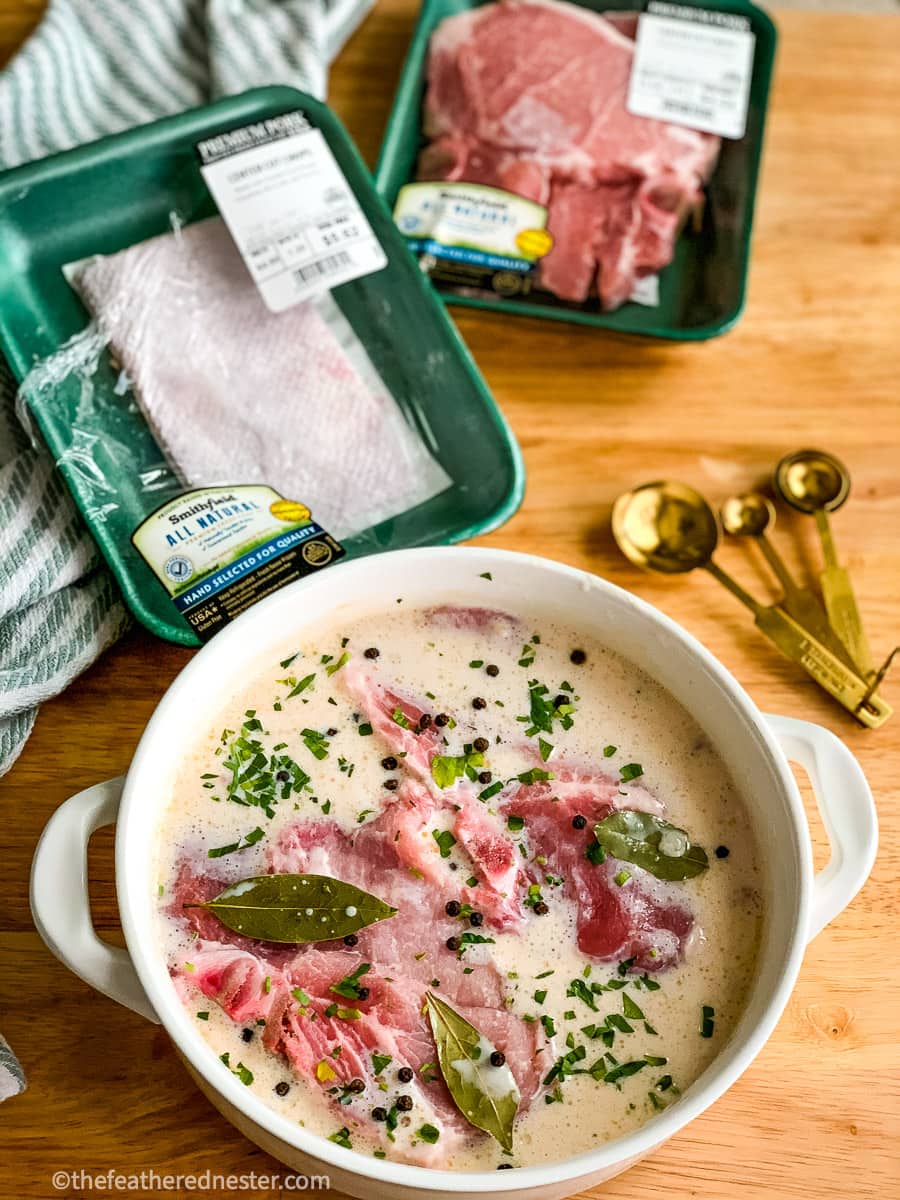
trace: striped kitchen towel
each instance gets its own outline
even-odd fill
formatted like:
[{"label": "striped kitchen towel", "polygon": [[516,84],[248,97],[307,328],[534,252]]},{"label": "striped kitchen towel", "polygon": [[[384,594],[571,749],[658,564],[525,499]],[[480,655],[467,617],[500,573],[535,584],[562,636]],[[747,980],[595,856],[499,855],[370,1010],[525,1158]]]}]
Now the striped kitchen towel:
[{"label": "striped kitchen towel", "polygon": [[[40,26],[0,77],[0,168],[9,167],[232,93],[263,84],[288,83],[321,97],[325,92],[327,65],[371,6],[372,0],[52,0]],[[43,447],[30,444],[14,414],[15,382],[0,360],[0,776],[11,767],[32,728],[38,703],[60,691],[126,629],[128,619],[121,597]]]}]

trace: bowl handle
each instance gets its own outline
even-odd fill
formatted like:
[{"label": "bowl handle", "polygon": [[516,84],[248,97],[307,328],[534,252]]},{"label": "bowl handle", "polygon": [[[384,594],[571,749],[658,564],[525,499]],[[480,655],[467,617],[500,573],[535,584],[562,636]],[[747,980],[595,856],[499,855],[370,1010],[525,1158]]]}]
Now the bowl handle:
[{"label": "bowl handle", "polygon": [[93,786],[71,797],[58,808],[46,826],[36,849],[32,866],[30,892],[31,911],[39,934],[55,956],[93,988],[155,1023],[158,1019],[141,985],[127,950],[110,945],[98,938],[92,924],[88,891],[87,850],[90,837],[98,829],[115,823],[124,781],[124,776]]},{"label": "bowl handle", "polygon": [[801,720],[767,714],[766,719],[787,757],[802,766],[808,774],[831,847],[831,855],[826,867],[815,876],[807,940],[811,940],[848,905],[867,879],[874,863],[878,841],[877,815],[871,791],[857,760],[835,735],[820,726]]}]

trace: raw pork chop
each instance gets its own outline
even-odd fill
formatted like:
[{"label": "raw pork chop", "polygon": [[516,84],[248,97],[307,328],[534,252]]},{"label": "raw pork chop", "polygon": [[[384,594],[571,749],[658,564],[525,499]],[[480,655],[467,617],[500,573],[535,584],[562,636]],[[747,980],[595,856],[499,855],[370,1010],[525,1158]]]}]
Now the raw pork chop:
[{"label": "raw pork chop", "polygon": [[[536,1025],[527,1023],[506,1008],[502,980],[492,961],[456,953],[441,943],[462,930],[459,920],[445,914],[446,900],[462,893],[450,870],[411,873],[404,867],[408,840],[416,838],[436,803],[426,788],[409,780],[379,817],[349,837],[331,820],[301,821],[283,831],[269,861],[273,871],[326,873],[354,883],[386,899],[398,909],[396,916],[361,930],[353,950],[334,942],[302,947],[273,946],[239,937],[202,909],[182,909],[183,903],[211,897],[222,883],[186,866],[181,870],[172,906],[202,937],[184,954],[176,980],[180,989],[193,986],[220,1005],[234,1021],[247,1025],[264,1020],[263,1043],[270,1051],[285,1058],[303,1078],[320,1084],[336,1107],[346,1085],[361,1078],[366,1091],[354,1094],[351,1109],[335,1109],[365,1123],[373,1135],[384,1137],[385,1127],[369,1121],[368,1112],[382,1103],[371,1055],[390,1054],[393,1070],[408,1065],[416,1073],[408,1088],[429,1120],[442,1130],[440,1151],[418,1142],[393,1148],[412,1161],[437,1165],[467,1129],[437,1072],[424,1070],[437,1053],[423,1008],[425,990],[436,989],[506,1055],[526,1109],[537,1093],[547,1064],[540,1060],[545,1047]],[[345,998],[330,988],[365,963],[369,966],[361,980],[366,992],[357,999]]]},{"label": "raw pork chop", "polygon": [[[686,908],[675,885],[663,883],[633,864],[626,864],[630,877],[622,887],[613,881],[622,864],[612,858],[595,865],[585,854],[593,839],[592,826],[618,806],[660,812],[660,803],[644,788],[629,789],[627,797],[621,796],[617,782],[598,773],[592,775],[555,765],[556,779],[551,783],[542,782],[519,787],[503,807],[503,813],[523,817],[531,849],[545,857],[550,870],[562,877],[565,892],[577,905],[578,946],[586,954],[606,962],[633,959],[635,968],[656,971],[672,966],[681,959],[694,922],[691,912]],[[587,828],[578,831],[571,823],[576,814],[587,818]],[[542,873],[535,874],[535,882],[541,882]]]},{"label": "raw pork chop", "polygon": [[671,260],[675,239],[686,214],[697,205],[717,158],[720,143],[718,137],[630,114],[625,105],[633,60],[636,24],[632,14],[610,14],[609,20],[577,5],[547,0],[500,0],[446,19],[431,36],[425,113],[426,132],[433,140],[420,162],[420,178],[472,181],[501,188],[549,205],[548,227],[556,243],[539,270],[541,286],[566,300],[585,301],[595,281],[603,308],[615,309],[629,297],[639,276],[659,270]]},{"label": "raw pork chop", "polygon": [[331,297],[303,302],[277,315],[268,312],[222,220],[214,217],[111,255],[92,258],[78,268],[73,281],[125,370],[158,444],[186,485],[262,483],[309,504],[315,518],[339,539],[415,506],[445,488],[450,481],[408,426]]}]

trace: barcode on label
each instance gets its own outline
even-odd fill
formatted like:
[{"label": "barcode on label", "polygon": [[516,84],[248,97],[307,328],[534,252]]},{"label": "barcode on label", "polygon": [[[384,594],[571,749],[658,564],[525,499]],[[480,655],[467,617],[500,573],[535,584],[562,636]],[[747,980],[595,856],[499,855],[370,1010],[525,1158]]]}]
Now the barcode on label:
[{"label": "barcode on label", "polygon": [[347,251],[342,251],[297,269],[295,273],[300,282],[305,283],[311,280],[334,272],[350,265],[353,261],[351,255]]},{"label": "barcode on label", "polygon": [[713,119],[714,114],[712,110],[689,104],[672,100],[664,100],[663,105],[664,109],[669,112],[676,112],[688,116],[708,121]]}]

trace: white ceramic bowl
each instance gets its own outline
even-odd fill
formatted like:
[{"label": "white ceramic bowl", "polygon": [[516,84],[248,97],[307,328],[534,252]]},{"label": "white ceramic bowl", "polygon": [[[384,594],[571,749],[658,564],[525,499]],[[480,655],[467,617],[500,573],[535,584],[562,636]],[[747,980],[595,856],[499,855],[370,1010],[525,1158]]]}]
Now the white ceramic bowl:
[{"label": "white ceramic bowl", "polygon": [[[164,695],[142,737],[126,777],[93,787],[69,799],[51,819],[36,851],[30,900],[36,924],[51,951],[93,987],[165,1027],[198,1084],[215,1105],[252,1140],[299,1172],[330,1175],[333,1185],[368,1200],[502,1196],[550,1200],[610,1178],[653,1150],[714,1102],[750,1064],[773,1030],[794,985],[806,943],[851,900],[870,872],[878,839],[872,796],[856,761],[832,734],[806,722],[762,715],[736,681],[700,644],[662,614],[625,591],[579,571],[533,557],[486,549],[438,548],[401,551],[341,564],[280,591],[244,614],[197,654]],[[613,648],[661,682],[691,711],[728,764],[747,801],[764,865],[765,923],[757,971],[748,1006],[731,1040],[681,1099],[637,1130],[564,1162],[503,1172],[439,1172],[359,1155],[303,1130],[266,1104],[225,1071],[176,996],[154,933],[155,884],[150,846],[178,757],[231,693],[255,672],[267,649],[322,617],[339,620],[391,608],[400,595],[409,607],[439,603],[478,604],[558,619]],[[91,926],[86,887],[86,844],[94,829],[116,821],[116,885],[127,951],[100,942]],[[787,758],[803,764],[811,779],[833,849],[829,865],[815,876],[804,810]]]}]

